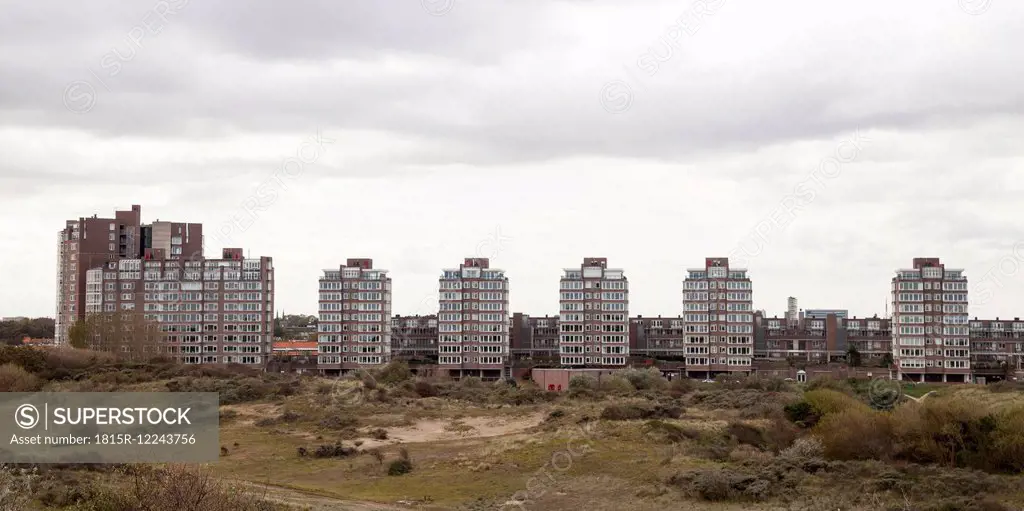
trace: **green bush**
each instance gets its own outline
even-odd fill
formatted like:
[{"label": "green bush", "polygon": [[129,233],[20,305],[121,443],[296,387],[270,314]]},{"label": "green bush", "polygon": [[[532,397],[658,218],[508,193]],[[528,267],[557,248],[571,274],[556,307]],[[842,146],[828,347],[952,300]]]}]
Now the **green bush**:
[{"label": "green bush", "polygon": [[391,385],[396,385],[412,379],[413,375],[407,362],[399,360],[395,360],[388,363],[388,364],[376,371],[376,380],[381,383]]},{"label": "green bush", "polygon": [[616,371],[615,376],[623,378],[630,383],[633,388],[640,391],[649,390],[661,390],[668,386],[668,382],[657,368],[638,369],[632,368]]},{"label": "green bush", "polygon": [[850,409],[861,411],[871,411],[869,406],[853,397],[835,390],[825,389],[807,391],[804,395],[804,400],[810,404],[815,414],[822,417]]},{"label": "green bush", "polygon": [[636,391],[635,387],[625,378],[614,374],[613,376],[601,378],[599,386],[600,390],[611,394],[623,396],[631,394]]},{"label": "green bush", "polygon": [[388,470],[388,476],[400,476],[411,472],[413,468],[411,461],[404,459],[393,460],[389,465]]},{"label": "green bush", "polygon": [[819,418],[812,405],[806,401],[799,402],[786,405],[783,409],[787,419],[802,427],[810,427],[817,423]]},{"label": "green bush", "polygon": [[825,456],[832,459],[843,460],[889,460],[894,450],[894,439],[891,415],[876,411],[865,406],[861,407],[851,407],[825,415],[812,432],[822,441]]}]

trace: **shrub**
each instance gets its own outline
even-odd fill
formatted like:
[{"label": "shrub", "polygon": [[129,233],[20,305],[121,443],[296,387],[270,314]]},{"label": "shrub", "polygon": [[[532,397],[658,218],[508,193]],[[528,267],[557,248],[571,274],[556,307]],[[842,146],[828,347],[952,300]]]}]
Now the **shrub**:
[{"label": "shrub", "polygon": [[1024,471],[1024,407],[1018,406],[998,412],[995,417],[996,427],[992,434],[991,453],[992,457],[991,461],[996,469],[1011,473],[1019,473]]},{"label": "shrub", "polygon": [[332,430],[344,430],[353,429],[358,426],[358,421],[356,418],[349,416],[333,415],[321,420],[319,424],[321,428]]},{"label": "shrub", "polygon": [[384,440],[388,439],[388,433],[385,429],[381,428],[376,428],[369,431],[368,433],[371,438],[378,440]]},{"label": "shrub", "polygon": [[22,346],[0,345],[0,365],[12,364],[18,366],[27,371],[33,373],[39,373],[44,371],[48,366],[45,351],[28,346]]},{"label": "shrub", "polygon": [[697,382],[684,376],[676,377],[668,384],[668,393],[676,397],[684,395],[694,391],[697,387]]},{"label": "shrub", "polygon": [[772,392],[777,392],[784,391],[790,388],[789,384],[780,378],[774,377],[759,377],[753,376],[743,380],[743,388],[765,391]]},{"label": "shrub", "polygon": [[870,407],[864,403],[849,395],[834,390],[826,389],[814,390],[805,393],[804,398],[811,406],[815,414],[822,417],[850,409],[854,409],[860,411],[871,411]]},{"label": "shrub", "polygon": [[0,511],[22,511],[30,508],[32,497],[32,484],[38,477],[36,470],[18,469],[0,464],[0,500]]},{"label": "shrub", "polygon": [[826,415],[814,428],[814,433],[821,441],[824,447],[824,453],[828,458],[842,460],[888,459],[893,451],[893,430],[891,416],[887,413],[874,411],[864,405],[863,407],[853,407]]},{"label": "shrub", "polygon": [[781,457],[792,460],[804,460],[824,457],[824,446],[819,438],[812,436],[807,436],[796,440],[792,445],[780,453]]},{"label": "shrub", "polygon": [[369,451],[369,453],[382,467],[385,457],[385,456],[382,450],[378,448],[374,448]]},{"label": "shrub", "polygon": [[702,435],[701,431],[689,426],[683,426],[659,420],[651,420],[644,424],[644,432],[649,435],[661,441],[672,443],[678,443],[688,439],[693,440],[700,438]]},{"label": "shrub", "polygon": [[438,390],[436,386],[431,383],[427,381],[421,380],[417,380],[414,385],[414,390],[417,395],[422,398],[430,397],[434,397],[438,395]]},{"label": "shrub", "polygon": [[835,378],[828,376],[819,376],[814,378],[807,384],[806,388],[808,391],[819,390],[831,390],[842,393],[851,394],[854,392],[854,388],[847,380]]},{"label": "shrub", "polygon": [[413,375],[407,362],[399,360],[394,360],[378,370],[376,378],[380,383],[391,385],[396,385],[412,379]]},{"label": "shrub", "polygon": [[668,385],[668,381],[662,376],[661,371],[654,367],[645,369],[637,369],[631,368],[618,371],[614,375],[624,378],[633,388],[640,391],[647,390],[659,390],[663,389]]},{"label": "shrub", "polygon": [[43,382],[37,377],[30,373],[20,366],[13,363],[6,363],[0,367],[0,392],[35,392],[41,389]]},{"label": "shrub", "polygon": [[912,461],[944,464],[949,466],[991,468],[993,457],[998,455],[993,446],[994,434],[998,427],[997,419],[984,408],[972,403],[950,398],[937,398],[918,403],[912,403],[899,407],[894,414],[894,433],[899,444],[899,456]]},{"label": "shrub", "polygon": [[1024,391],[1024,382],[1019,382],[1005,381],[1006,380],[993,383],[985,386],[985,389],[995,393],[1016,392],[1020,392]]},{"label": "shrub", "polygon": [[707,468],[683,474],[674,475],[667,481],[671,485],[680,487],[692,497],[713,502],[734,501],[763,501],[795,487],[795,480],[786,479],[784,474],[771,470],[760,473],[750,473],[721,468]]},{"label": "shrub", "polygon": [[96,486],[89,491],[91,498],[87,509],[101,509],[105,511],[165,511],[188,510],[221,511],[249,510],[258,511],[282,510],[283,506],[268,500],[247,488],[229,486],[212,476],[209,469],[174,465],[162,468],[134,466],[123,469],[129,479],[129,484],[107,487]]},{"label": "shrub", "polygon": [[597,380],[591,376],[582,374],[578,374],[571,377],[569,381],[569,390],[595,390],[598,386]]},{"label": "shrub", "polygon": [[599,386],[599,390],[616,395],[628,395],[632,393],[636,390],[629,381],[621,376],[615,375],[601,379]]},{"label": "shrub", "polygon": [[785,406],[783,410],[786,417],[791,421],[801,427],[810,427],[817,423],[819,418],[812,405],[806,401],[799,402],[790,404]]},{"label": "shrub", "polygon": [[750,445],[759,449],[763,449],[767,444],[764,431],[756,427],[738,422],[730,422],[726,429],[726,434],[733,438],[740,444]]},{"label": "shrub", "polygon": [[358,454],[358,452],[355,448],[343,446],[340,442],[332,445],[328,444],[321,445],[313,452],[313,456],[317,458],[349,457]]},{"label": "shrub", "polygon": [[400,476],[408,473],[412,471],[413,466],[409,460],[401,459],[392,461],[389,465],[388,472],[388,476]]},{"label": "shrub", "polygon": [[606,407],[602,412],[600,418],[604,420],[622,421],[629,420],[655,419],[664,418],[678,419],[686,410],[676,406],[642,404],[614,404]]}]

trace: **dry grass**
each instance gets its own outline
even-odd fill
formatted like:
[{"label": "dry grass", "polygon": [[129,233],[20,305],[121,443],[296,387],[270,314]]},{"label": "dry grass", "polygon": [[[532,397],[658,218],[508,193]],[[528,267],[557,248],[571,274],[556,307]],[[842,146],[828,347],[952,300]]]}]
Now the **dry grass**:
[{"label": "dry grass", "polygon": [[[987,496],[1017,506],[1024,504],[1024,489],[1019,478],[926,464],[952,459],[957,466],[970,466],[972,448],[1005,467],[1024,459],[1024,414],[1020,392],[974,395],[985,390],[964,386],[888,412],[873,411],[841,384],[831,384],[803,394],[782,382],[767,380],[734,381],[702,385],[660,382],[648,371],[621,373],[602,389],[592,382],[575,382],[579,392],[555,395],[527,386],[516,388],[470,380],[458,383],[411,381],[400,365],[375,374],[375,385],[361,381],[247,376],[170,373],[167,379],[146,382],[130,371],[98,378],[94,384],[167,390],[171,380],[180,388],[195,389],[215,385],[232,394],[235,404],[222,406],[221,443],[230,453],[208,467],[210,479],[245,481],[249,488],[272,488],[277,501],[316,503],[314,508],[389,509],[393,508],[495,510],[512,501],[532,510],[574,509],[629,511],[684,508],[707,511],[859,509],[1004,511],[983,502]],[[783,407],[802,401],[816,420],[801,429],[786,419]],[[352,450],[333,457],[300,456],[297,449],[338,445]],[[388,476],[389,467],[407,457],[413,469],[406,474]],[[974,424],[986,432],[983,452],[972,446]],[[947,441],[953,424],[968,424],[958,443]],[[129,483],[131,475],[104,474],[99,479]],[[358,391],[359,399],[337,399],[338,389]],[[946,396],[972,396],[969,407]]]}]

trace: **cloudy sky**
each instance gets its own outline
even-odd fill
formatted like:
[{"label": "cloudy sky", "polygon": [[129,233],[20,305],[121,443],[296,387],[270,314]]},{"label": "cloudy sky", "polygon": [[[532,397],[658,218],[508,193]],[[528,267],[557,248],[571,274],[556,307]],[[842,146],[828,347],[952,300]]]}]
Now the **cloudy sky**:
[{"label": "cloudy sky", "polygon": [[975,279],[973,315],[1024,317],[1024,205],[1024,145],[1023,3],[1006,0],[932,0],[833,2],[537,0],[273,1],[171,0],[149,3],[99,0],[70,8],[66,2],[0,0],[0,226],[2,238],[0,316],[54,314],[56,233],[66,219],[141,205],[144,219],[204,222],[209,253],[234,245],[276,259],[278,310],[314,313],[318,275],[352,257],[368,257],[393,273],[395,313],[427,313],[435,302],[438,271],[471,256],[489,257],[511,277],[513,309],[537,315],[557,314],[558,276],[586,256],[605,256],[631,280],[631,314],[678,315],[684,271],[711,256],[730,256],[754,278],[755,307],[782,314],[787,296],[797,296],[804,308],[847,308],[856,315],[884,314],[892,272],[918,256],[937,256]]}]

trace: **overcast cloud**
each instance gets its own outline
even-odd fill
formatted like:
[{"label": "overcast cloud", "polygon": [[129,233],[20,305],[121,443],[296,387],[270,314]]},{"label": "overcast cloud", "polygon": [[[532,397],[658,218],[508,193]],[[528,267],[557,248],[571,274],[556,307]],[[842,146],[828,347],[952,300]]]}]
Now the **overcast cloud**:
[{"label": "overcast cloud", "polygon": [[[56,233],[66,219],[142,204],[144,219],[204,222],[210,255],[227,244],[276,259],[278,310],[315,313],[319,269],[335,268],[348,257],[368,257],[393,273],[395,313],[426,313],[441,270],[474,255],[488,256],[511,277],[513,309],[535,315],[558,314],[558,276],[586,256],[605,256],[631,279],[631,314],[678,315],[685,268],[701,266],[705,257],[731,255],[751,270],[756,308],[780,315],[790,295],[806,308],[848,308],[856,315],[884,314],[892,272],[921,256],[941,257],[993,297],[972,304],[974,316],[1024,317],[1024,227],[1019,196],[1024,192],[1024,51],[1024,4],[1001,0],[858,2],[719,0],[700,2],[582,0],[228,1],[167,0],[150,4],[104,0],[80,4],[43,0],[36,2],[0,1],[0,232],[3,241],[0,315],[54,315]],[[277,198],[250,215],[255,192],[270,187]]]}]

